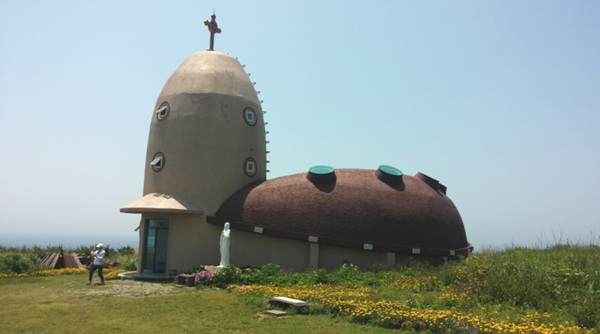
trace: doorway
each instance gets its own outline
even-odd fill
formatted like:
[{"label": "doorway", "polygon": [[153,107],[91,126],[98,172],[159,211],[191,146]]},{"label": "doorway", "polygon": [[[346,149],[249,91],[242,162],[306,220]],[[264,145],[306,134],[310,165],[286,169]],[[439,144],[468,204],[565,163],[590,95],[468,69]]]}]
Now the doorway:
[{"label": "doorway", "polygon": [[147,219],[145,228],[144,249],[142,265],[142,272],[147,273],[165,273],[166,271],[168,243],[169,221],[168,219]]}]

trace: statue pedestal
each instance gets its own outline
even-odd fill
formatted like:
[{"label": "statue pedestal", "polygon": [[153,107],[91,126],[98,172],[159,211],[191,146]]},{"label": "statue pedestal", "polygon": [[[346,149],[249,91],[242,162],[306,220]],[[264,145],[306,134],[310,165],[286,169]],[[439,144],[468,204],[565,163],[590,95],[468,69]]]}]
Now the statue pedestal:
[{"label": "statue pedestal", "polygon": [[222,267],[213,265],[209,265],[204,267],[204,270],[211,271],[209,272],[215,273],[220,271],[224,269],[226,267]]}]

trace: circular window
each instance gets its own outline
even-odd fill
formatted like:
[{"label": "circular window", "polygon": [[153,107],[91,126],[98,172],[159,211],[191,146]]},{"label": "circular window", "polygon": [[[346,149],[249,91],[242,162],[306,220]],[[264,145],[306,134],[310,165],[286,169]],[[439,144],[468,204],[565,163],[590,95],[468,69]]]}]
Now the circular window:
[{"label": "circular window", "polygon": [[256,175],[257,170],[256,161],[252,158],[247,158],[244,163],[244,171],[247,176],[252,177]]},{"label": "circular window", "polygon": [[257,120],[256,114],[254,110],[252,108],[248,107],[244,109],[244,118],[247,123],[251,126],[253,126],[256,124]]},{"label": "circular window", "polygon": [[168,115],[170,107],[169,106],[168,102],[163,102],[159,107],[156,112],[157,119],[160,121],[164,119]]},{"label": "circular window", "polygon": [[162,170],[165,164],[165,158],[163,154],[159,152],[153,156],[153,159],[151,163],[150,164],[155,172],[158,172]]}]

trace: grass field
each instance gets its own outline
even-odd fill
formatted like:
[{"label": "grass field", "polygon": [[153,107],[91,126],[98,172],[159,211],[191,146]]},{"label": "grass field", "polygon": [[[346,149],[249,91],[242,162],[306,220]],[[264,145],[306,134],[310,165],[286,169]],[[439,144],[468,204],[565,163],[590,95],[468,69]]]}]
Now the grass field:
[{"label": "grass field", "polygon": [[170,284],[154,284],[129,281],[109,281],[103,286],[85,286],[86,274],[73,275],[0,279],[0,333],[82,333],[87,332],[174,333],[384,333],[390,330],[357,324],[343,318],[332,318],[328,315],[294,316],[283,318],[264,316],[264,307],[248,305],[240,298],[223,290],[187,288],[177,288]]},{"label": "grass field", "polygon": [[[437,267],[413,263],[390,270],[381,270],[375,267],[367,271],[348,265],[335,272],[318,271],[302,273],[288,273],[273,265],[261,268],[245,269],[228,267],[197,288],[178,288],[171,284],[153,284],[134,281],[110,280],[103,286],[86,286],[86,274],[45,276],[48,272],[21,273],[22,277],[10,277],[17,274],[0,274],[0,333],[20,333],[45,332],[78,333],[91,330],[142,333],[168,332],[249,333],[388,333],[396,329],[408,332],[439,333],[552,333],[595,332],[600,322],[600,247],[560,245],[542,249],[515,248],[496,252],[480,252],[460,261]],[[309,301],[305,314],[290,313],[290,317],[280,318],[265,315],[265,300],[277,295]]]}]

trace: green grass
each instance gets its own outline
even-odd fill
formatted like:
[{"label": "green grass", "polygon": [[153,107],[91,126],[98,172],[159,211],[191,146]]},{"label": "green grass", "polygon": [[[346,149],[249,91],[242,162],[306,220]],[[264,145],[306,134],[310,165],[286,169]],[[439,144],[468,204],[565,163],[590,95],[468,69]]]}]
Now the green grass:
[{"label": "green grass", "polygon": [[[275,265],[243,269],[230,267],[218,273],[209,284],[222,287],[229,286],[229,291],[203,288],[180,289],[168,284],[140,287],[140,283],[111,281],[105,286],[85,286],[86,275],[13,278],[0,278],[0,333],[39,332],[86,332],[90,326],[104,331],[155,332],[209,332],[268,333],[272,332],[321,333],[389,333],[391,328],[404,328],[409,331],[420,330],[425,333],[466,333],[475,328],[482,333],[506,332],[511,329],[522,332],[549,333],[564,330],[596,330],[600,323],[600,247],[592,245],[586,246],[561,245],[542,249],[515,248],[502,251],[483,251],[463,260],[436,267],[415,263],[386,271],[376,267],[364,272],[350,265],[332,273],[323,270],[303,273],[288,273]],[[307,315],[294,314],[290,317],[282,319],[261,315],[265,310],[264,301],[276,294],[306,300],[310,303]]]},{"label": "green grass", "polygon": [[169,332],[188,333],[285,333],[289,332],[304,333],[386,333],[386,329],[356,324],[341,318],[332,318],[326,315],[306,316],[296,316],[280,319],[258,315],[265,309],[261,306],[250,306],[241,299],[223,290],[184,288],[175,288],[170,284],[162,284],[170,293],[129,294],[125,293],[92,294],[110,289],[120,283],[111,280],[104,286],[85,286],[86,275],[67,275],[65,276],[14,278],[5,278],[0,280],[0,333],[67,333],[100,332],[161,333]]}]

